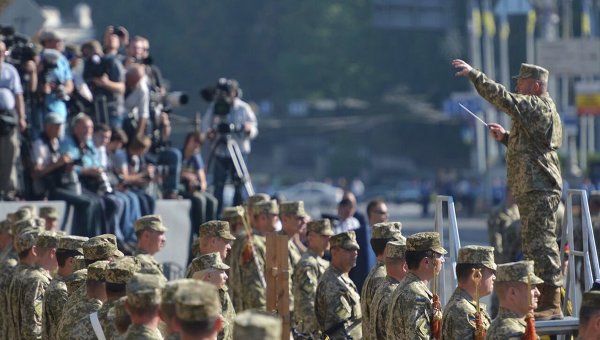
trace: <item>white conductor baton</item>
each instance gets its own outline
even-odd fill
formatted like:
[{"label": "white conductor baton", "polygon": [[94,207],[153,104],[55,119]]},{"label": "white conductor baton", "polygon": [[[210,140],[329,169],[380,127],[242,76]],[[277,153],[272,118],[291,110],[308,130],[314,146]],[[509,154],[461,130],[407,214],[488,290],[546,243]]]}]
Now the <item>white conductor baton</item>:
[{"label": "white conductor baton", "polygon": [[485,122],[475,114],[463,105],[460,102],[459,105],[462,108],[471,115],[486,126],[487,128],[488,126],[489,125]]}]

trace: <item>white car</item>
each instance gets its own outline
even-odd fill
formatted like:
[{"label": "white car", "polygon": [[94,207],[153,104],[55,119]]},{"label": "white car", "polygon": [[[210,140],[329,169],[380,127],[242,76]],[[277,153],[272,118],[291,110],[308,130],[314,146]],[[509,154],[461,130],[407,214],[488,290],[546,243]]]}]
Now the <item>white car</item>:
[{"label": "white car", "polygon": [[343,189],[321,182],[301,182],[280,191],[277,194],[282,195],[285,201],[304,201],[305,209],[310,214],[313,219],[319,219],[322,213],[337,213],[337,204],[341,201],[343,194]]}]

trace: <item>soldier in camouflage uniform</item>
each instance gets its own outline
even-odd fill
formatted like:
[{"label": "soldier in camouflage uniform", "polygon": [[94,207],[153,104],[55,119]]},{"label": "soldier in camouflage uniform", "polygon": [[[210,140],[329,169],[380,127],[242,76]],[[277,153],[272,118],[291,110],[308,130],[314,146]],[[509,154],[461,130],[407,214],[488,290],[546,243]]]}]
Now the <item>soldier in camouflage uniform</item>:
[{"label": "soldier in camouflage uniform", "polygon": [[126,296],[117,300],[114,306],[114,308],[110,311],[114,310],[114,314],[115,326],[117,330],[118,334],[115,338],[115,340],[120,340],[124,339],[125,334],[128,328],[131,324],[131,318],[126,309],[125,306],[127,300]]},{"label": "soldier in camouflage uniform", "polygon": [[162,273],[162,268],[154,258],[154,255],[160,251],[164,246],[166,242],[166,236],[165,234],[168,229],[164,225],[160,216],[161,215],[148,215],[139,218],[134,224],[134,229],[138,240],[134,255],[142,263],[142,269],[149,268]]},{"label": "soldier in camouflage uniform", "polygon": [[409,272],[396,289],[391,297],[390,306],[390,314],[386,324],[386,331],[388,336],[392,335],[398,339],[430,339],[432,335],[432,326],[433,316],[432,303],[433,295],[427,285],[441,269],[444,261],[443,256],[447,252],[441,245],[438,232],[420,232],[408,237],[406,241],[406,261]]},{"label": "soldier in camouflage uniform", "polygon": [[[162,340],[162,335],[156,326],[159,320],[159,308],[161,301],[161,290],[167,282],[162,275],[137,273],[131,278],[127,284],[127,296],[126,309],[131,316],[132,322],[124,336],[125,340],[150,339]],[[143,316],[145,321],[142,323],[138,323],[136,316]]]},{"label": "soldier in camouflage uniform", "polygon": [[361,293],[361,308],[363,317],[365,321],[362,324],[362,332],[365,340],[371,339],[374,334],[370,329],[370,306],[376,291],[383,282],[386,276],[385,263],[385,249],[388,242],[393,240],[405,242],[405,238],[401,234],[402,223],[398,222],[384,222],[373,225],[371,229],[371,246],[377,258],[377,263],[371,270],[364,281]]},{"label": "soldier in camouflage uniform", "polygon": [[[442,339],[465,339],[463,340],[475,339],[476,325],[475,321],[478,313],[481,324],[479,331],[486,330],[492,321],[486,310],[486,306],[481,303],[478,311],[475,296],[477,288],[478,290],[479,298],[486,296],[492,293],[495,276],[496,265],[494,261],[494,249],[491,247],[475,246],[466,246],[459,250],[456,268],[456,274],[458,281],[458,286],[455,290],[444,310],[442,325]],[[477,273],[480,273],[478,289],[473,278],[478,279]]]},{"label": "soldier in camouflage uniform", "polygon": [[494,289],[499,297],[500,307],[498,315],[492,322],[487,331],[486,340],[504,340],[508,339],[513,340],[521,339],[526,330],[526,323],[525,318],[527,314],[533,312],[538,302],[539,292],[535,285],[543,283],[543,280],[534,274],[534,265],[533,261],[521,261],[498,265],[497,269],[495,285]]},{"label": "soldier in camouflage uniform", "polygon": [[161,291],[160,317],[166,326],[163,333],[165,337],[165,340],[178,340],[179,338],[178,327],[175,320],[176,312],[176,306],[175,295],[179,289],[185,289],[187,286],[195,284],[196,280],[187,278],[185,279],[180,279],[173,281],[167,282]]},{"label": "soldier in camouflage uniform", "polygon": [[522,222],[522,248],[526,259],[535,260],[536,274],[544,280],[541,290],[540,306],[536,313],[536,319],[562,318],[560,303],[562,280],[561,263],[557,241],[557,225],[556,214],[562,192],[562,180],[559,159],[556,151],[562,144],[562,127],[560,118],[553,101],[547,92],[548,71],[540,66],[522,63],[517,80],[516,93],[511,93],[503,86],[489,79],[482,73],[461,60],[453,60],[453,66],[459,69],[456,76],[468,76],[481,96],[511,117],[513,124],[510,133],[498,124],[489,123],[490,131],[494,138],[507,146],[506,156],[508,185],[517,202]]},{"label": "soldier in camouflage uniform", "polygon": [[323,259],[323,255],[329,247],[329,241],[333,233],[330,221],[326,219],[308,222],[307,227],[308,249],[302,256],[293,273],[293,293],[296,304],[296,308],[294,314],[294,327],[298,338],[317,338],[319,333],[319,327],[314,310],[317,284],[325,271],[329,266],[329,262]]},{"label": "soldier in camouflage uniform", "polygon": [[213,285],[200,281],[196,281],[180,288],[175,294],[175,306],[177,322],[180,326],[180,335],[182,339],[188,339],[207,338],[214,339],[220,329],[222,320],[220,316],[221,309],[218,291]]},{"label": "soldier in camouflage uniform", "polygon": [[489,240],[491,245],[495,250],[494,256],[497,263],[503,263],[515,261],[509,249],[512,249],[515,240],[511,238],[508,232],[509,227],[516,221],[520,219],[519,211],[515,200],[509,189],[507,189],[505,200],[499,205],[494,208],[490,214],[487,221]]},{"label": "soldier in camouflage uniform", "polygon": [[62,314],[64,306],[68,299],[67,287],[65,281],[69,275],[73,274],[73,258],[78,255],[83,255],[82,247],[84,242],[87,241],[87,237],[73,236],[62,236],[59,241],[56,252],[56,256],[58,265],[58,272],[50,283],[44,294],[42,324],[42,339],[56,339],[57,326]]},{"label": "soldier in camouflage uniform", "polygon": [[[87,274],[87,268],[83,268],[74,272],[65,279],[65,284],[67,288],[68,299],[86,282]],[[62,319],[62,315],[61,317],[58,319]],[[58,324],[60,323],[60,320],[59,320]],[[63,306],[63,310],[65,309]],[[63,313],[64,315],[64,310]]]},{"label": "soldier in camouflage uniform", "polygon": [[12,247],[13,241],[13,236],[11,230],[11,222],[7,219],[0,222],[0,263],[1,263],[10,258],[17,260],[18,256],[14,250],[13,245]]},{"label": "soldier in camouflage uniform", "polygon": [[40,207],[39,212],[39,217],[45,220],[44,226],[45,230],[52,231],[58,231],[59,227],[58,225],[59,215],[58,211],[55,207],[51,206],[43,206],[45,207]]},{"label": "soldier in camouflage uniform", "polygon": [[387,338],[386,325],[389,313],[390,297],[402,279],[406,276],[407,270],[405,257],[406,245],[405,241],[391,241],[387,243],[385,251],[385,258],[386,276],[382,283],[380,284],[373,297],[370,306],[370,316],[368,320],[364,319],[370,323],[369,329],[372,331],[371,337],[374,339],[381,339],[385,340]]},{"label": "soldier in camouflage uniform", "polygon": [[[231,233],[229,223],[225,221],[214,220],[206,222],[199,226],[199,243],[198,254],[197,256],[215,252],[218,252],[224,261],[226,259],[231,249],[231,242],[235,240],[235,238]],[[185,277],[190,279],[193,274],[192,271],[192,265],[190,264],[187,268]]]},{"label": "soldier in camouflage uniform", "polygon": [[237,238],[232,249],[230,286],[233,292],[232,299],[236,311],[241,311],[252,308],[262,309],[266,309],[266,285],[264,273],[265,273],[266,255],[266,233],[275,231],[275,225],[278,221],[279,208],[276,201],[272,200],[255,204],[251,211],[254,213],[252,235],[244,235]]},{"label": "soldier in camouflage uniform", "polygon": [[273,314],[262,311],[254,310],[247,310],[238,315],[235,320],[233,339],[252,339],[273,340],[277,340],[281,339],[282,323],[280,318]]},{"label": "soldier in camouflage uniform", "polygon": [[321,277],[317,287],[315,301],[315,313],[321,332],[331,339],[362,339],[360,296],[355,285],[348,276],[351,269],[356,266],[359,248],[354,231],[348,231],[332,236],[330,240],[332,260],[331,264]]},{"label": "soldier in camouflage uniform", "polygon": [[229,222],[231,234],[237,237],[238,234],[243,233],[244,228],[245,210],[243,206],[236,206],[232,207],[227,207],[223,209],[222,220]]},{"label": "soldier in camouflage uniform", "polygon": [[600,333],[600,291],[596,291],[592,290],[583,294],[581,306],[579,314],[579,339],[584,340],[592,340],[597,338]]},{"label": "soldier in camouflage uniform", "polygon": [[222,261],[219,253],[208,253],[200,256],[193,260],[192,263],[194,273],[193,278],[201,280],[212,284],[217,287],[221,306],[221,314],[223,318],[223,329],[219,332],[218,339],[232,340],[233,323],[236,314],[232,303],[228,293],[228,289],[226,285],[227,275],[225,271],[231,268]]}]

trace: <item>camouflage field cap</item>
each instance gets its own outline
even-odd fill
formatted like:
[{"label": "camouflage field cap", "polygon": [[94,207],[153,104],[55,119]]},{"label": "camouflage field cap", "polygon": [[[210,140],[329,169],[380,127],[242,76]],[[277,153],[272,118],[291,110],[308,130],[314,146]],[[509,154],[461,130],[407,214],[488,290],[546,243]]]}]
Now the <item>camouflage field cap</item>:
[{"label": "camouflage field cap", "polygon": [[208,269],[227,270],[231,268],[222,261],[220,254],[217,252],[213,252],[215,253],[210,253],[202,255],[196,258],[192,262],[192,267],[194,272],[202,271]]},{"label": "camouflage field cap", "polygon": [[162,288],[161,295],[161,304],[165,305],[166,304],[175,304],[175,297],[178,290],[183,287],[187,287],[189,285],[193,285],[198,280],[192,279],[177,279],[179,280],[171,281],[167,282],[165,286]]},{"label": "camouflage field cap", "polygon": [[490,269],[494,270],[498,269],[494,259],[494,247],[469,245],[464,247],[460,248],[458,254],[458,259],[457,264],[481,264]]},{"label": "camouflage field cap", "polygon": [[591,308],[600,310],[600,291],[588,291],[583,294],[581,306],[583,308]]},{"label": "camouflage field cap", "polygon": [[148,215],[141,217],[135,221],[134,226],[135,232],[147,229],[151,229],[160,232],[165,232],[169,229],[163,225],[162,219],[160,215]]},{"label": "camouflage field cap", "polygon": [[36,206],[32,205],[24,205],[26,206],[22,206],[17,210],[20,211],[29,211],[31,217],[38,217],[38,211]]},{"label": "camouflage field cap", "polygon": [[96,261],[88,266],[87,269],[87,281],[105,281],[105,277],[107,267],[109,263],[108,261]]},{"label": "camouflage field cap", "polygon": [[176,315],[178,319],[185,321],[200,321],[216,317],[221,314],[221,306],[217,288],[211,284],[201,281],[194,280],[195,282],[187,285],[178,290],[175,295],[176,309]]},{"label": "camouflage field cap", "polygon": [[497,266],[496,277],[496,282],[517,282],[528,283],[530,279],[532,284],[540,284],[545,282],[540,278],[534,274],[534,261],[520,261],[518,262],[513,262],[509,263],[501,264]]},{"label": "camouflage field cap", "polygon": [[87,269],[82,269],[75,271],[66,278],[65,283],[66,284],[69,295],[76,291],[86,280],[87,278]]},{"label": "camouflage field cap", "polygon": [[222,218],[229,221],[237,219],[241,219],[245,216],[245,211],[243,206],[236,206],[232,207],[227,207],[223,209]]},{"label": "camouflage field cap", "polygon": [[280,318],[270,313],[254,309],[255,310],[247,310],[237,314],[234,322],[233,339],[252,339],[275,340],[279,340],[281,337],[281,331],[282,323]]},{"label": "camouflage field cap", "polygon": [[28,219],[17,220],[13,223],[11,227],[13,236],[20,234],[22,230],[29,229],[34,229],[38,228],[36,223],[34,219],[30,218],[26,218]]},{"label": "camouflage field cap", "polygon": [[83,244],[83,254],[86,260],[103,260],[115,256],[115,254],[118,250],[115,244],[114,244],[109,240],[101,236],[96,236],[91,238]]},{"label": "camouflage field cap", "polygon": [[48,248],[57,248],[61,237],[58,233],[51,231],[44,231],[39,234],[39,235],[37,239],[36,244],[37,247]]},{"label": "camouflage field cap", "polygon": [[328,219],[320,219],[322,220],[317,220],[308,222],[307,225],[307,233],[310,232],[318,233],[319,234],[329,236],[333,236],[334,234],[331,224],[330,220]]},{"label": "camouflage field cap", "polygon": [[73,270],[74,272],[82,269],[86,269],[87,268],[84,256],[82,255],[78,255],[73,258]]},{"label": "camouflage field cap", "polygon": [[381,223],[377,223],[372,226],[371,233],[371,239],[388,239],[401,240],[405,240],[405,237],[401,235],[402,222],[383,222]]},{"label": "camouflage field cap", "polygon": [[419,232],[408,237],[406,241],[407,251],[423,251],[432,250],[438,253],[442,254],[446,254],[447,252],[441,245],[439,233],[435,232]]},{"label": "camouflage field cap", "polygon": [[35,223],[38,228],[45,229],[46,222],[45,219],[44,219],[40,217],[34,217],[33,219]]},{"label": "camouflage field cap", "polygon": [[303,218],[308,216],[304,208],[304,202],[302,201],[291,201],[289,202],[282,202],[279,207],[281,215],[290,215],[298,217]]},{"label": "camouflage field cap", "polygon": [[540,66],[532,64],[522,63],[520,67],[520,71],[518,75],[513,77],[515,79],[523,78],[524,79],[533,79],[541,81],[546,82],[548,81],[549,71],[546,69]]},{"label": "camouflage field cap", "polygon": [[12,231],[10,227],[10,223],[8,220],[4,220],[0,222],[0,233],[5,234],[11,234],[12,236]]},{"label": "camouflage field cap", "polygon": [[29,209],[19,209],[12,214],[12,218],[14,222],[15,222],[27,219],[31,219],[35,217]]},{"label": "camouflage field cap", "polygon": [[385,254],[386,258],[401,259],[405,258],[406,244],[405,242],[401,241],[392,241],[388,242],[385,248]]},{"label": "camouflage field cap", "polygon": [[247,206],[251,208],[253,208],[257,203],[269,201],[271,198],[268,194],[262,193],[258,193],[247,198]]},{"label": "camouflage field cap", "polygon": [[201,237],[214,236],[218,236],[225,239],[230,240],[235,240],[236,238],[231,234],[229,222],[225,221],[217,220],[213,220],[204,223],[199,226],[199,236]]},{"label": "camouflage field cap", "polygon": [[140,268],[134,258],[130,256],[124,256],[126,257],[119,258],[109,263],[106,269],[105,280],[107,283],[122,284],[126,284]]},{"label": "camouflage field cap", "polygon": [[354,231],[349,231],[347,232],[343,232],[333,236],[330,239],[330,244],[331,248],[338,247],[348,250],[358,250],[360,249],[359,245],[356,240],[356,236]]},{"label": "camouflage field cap", "polygon": [[276,200],[271,200],[270,201],[266,201],[257,203],[253,206],[253,213],[255,216],[263,214],[274,215],[278,215],[279,213],[279,208]]},{"label": "camouflage field cap", "polygon": [[84,243],[89,240],[87,237],[77,236],[71,235],[67,235],[61,237],[58,243],[58,247],[56,248],[78,251],[83,254],[83,250],[82,248]]},{"label": "camouflage field cap", "polygon": [[114,245],[116,250],[115,251],[113,255],[115,257],[123,257],[124,255],[117,247],[117,240],[116,235],[108,233],[107,234],[103,234],[96,236],[107,241],[113,244]]},{"label": "camouflage field cap", "polygon": [[39,217],[43,218],[58,219],[59,217],[58,211],[55,207],[51,206],[43,206],[45,207],[40,207],[39,212]]},{"label": "camouflage field cap", "polygon": [[39,229],[25,229],[18,235],[14,243],[15,249],[18,254],[33,247],[36,243],[40,232]]},{"label": "camouflage field cap", "polygon": [[161,290],[164,286],[166,282],[165,278],[161,275],[151,274],[135,273],[127,283],[126,288],[128,303],[133,306],[140,308],[153,305],[159,305],[161,301]]}]

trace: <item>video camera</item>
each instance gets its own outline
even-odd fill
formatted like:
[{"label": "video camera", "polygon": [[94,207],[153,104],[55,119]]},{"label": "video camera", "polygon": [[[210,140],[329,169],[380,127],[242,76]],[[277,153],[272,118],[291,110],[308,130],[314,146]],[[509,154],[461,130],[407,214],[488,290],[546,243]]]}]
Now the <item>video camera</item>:
[{"label": "video camera", "polygon": [[93,78],[97,78],[102,77],[102,75],[106,73],[108,68],[107,63],[104,57],[98,54],[94,54],[87,58],[84,63],[84,68],[83,77],[86,83],[91,83]]},{"label": "video camera", "polygon": [[24,62],[34,60],[36,55],[36,51],[34,45],[30,43],[28,38],[22,35],[15,33],[14,27],[10,26],[0,26],[0,38],[6,46],[8,53],[7,63],[8,62],[16,66],[23,64]]}]

